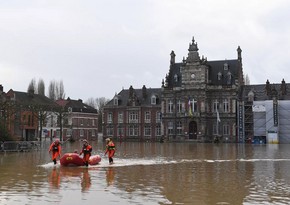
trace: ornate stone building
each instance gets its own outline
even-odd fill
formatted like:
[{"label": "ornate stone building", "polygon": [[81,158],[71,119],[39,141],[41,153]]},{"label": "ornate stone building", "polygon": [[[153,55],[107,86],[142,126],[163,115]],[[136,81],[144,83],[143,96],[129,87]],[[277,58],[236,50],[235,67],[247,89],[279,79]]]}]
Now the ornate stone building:
[{"label": "ornate stone building", "polygon": [[237,102],[240,85],[243,85],[242,51],[240,47],[237,48],[237,59],[229,60],[225,60],[207,61],[205,57],[200,58],[197,44],[193,38],[189,46],[187,58],[183,58],[182,62],[175,63],[175,54],[172,50],[171,55],[169,72],[166,76],[165,80],[162,84],[161,105],[163,133],[164,137],[170,140],[179,140],[212,141],[215,139],[230,142],[237,142]]}]

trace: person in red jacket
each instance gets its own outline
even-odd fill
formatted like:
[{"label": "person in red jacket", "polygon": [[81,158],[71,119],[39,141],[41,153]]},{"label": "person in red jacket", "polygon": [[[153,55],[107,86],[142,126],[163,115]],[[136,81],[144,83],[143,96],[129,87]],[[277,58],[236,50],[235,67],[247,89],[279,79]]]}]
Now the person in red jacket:
[{"label": "person in red jacket", "polygon": [[82,155],[83,153],[83,161],[85,166],[88,166],[89,162],[89,159],[91,155],[92,150],[92,146],[89,144],[87,140],[83,140],[83,146],[81,151],[79,155]]},{"label": "person in red jacket", "polygon": [[111,138],[107,138],[106,140],[107,144],[106,147],[105,156],[108,152],[109,162],[111,165],[113,162],[113,157],[115,153],[115,146]]},{"label": "person in red jacket", "polygon": [[57,139],[50,145],[49,149],[49,153],[53,154],[52,155],[52,160],[54,163],[55,165],[56,163],[57,157],[59,157],[60,159],[61,155],[61,147],[60,143],[58,139]]}]

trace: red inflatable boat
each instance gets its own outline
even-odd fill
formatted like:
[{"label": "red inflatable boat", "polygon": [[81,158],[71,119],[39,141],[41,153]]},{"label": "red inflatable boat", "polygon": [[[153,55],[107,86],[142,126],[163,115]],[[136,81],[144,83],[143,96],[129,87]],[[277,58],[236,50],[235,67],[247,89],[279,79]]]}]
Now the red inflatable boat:
[{"label": "red inflatable boat", "polygon": [[[74,153],[65,153],[60,159],[60,164],[63,166],[84,166],[84,164],[83,159],[78,155],[80,154]],[[89,165],[94,165],[98,164],[101,160],[101,157],[98,155],[92,155],[89,160]]]}]

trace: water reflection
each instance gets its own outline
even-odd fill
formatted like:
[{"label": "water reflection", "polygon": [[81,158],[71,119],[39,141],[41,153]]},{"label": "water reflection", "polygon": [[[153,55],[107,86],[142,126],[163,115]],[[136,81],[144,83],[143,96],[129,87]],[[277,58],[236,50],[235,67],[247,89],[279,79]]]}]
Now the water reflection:
[{"label": "water reflection", "polygon": [[113,184],[114,183],[115,173],[115,172],[113,167],[108,167],[106,170],[106,176],[107,186],[109,186]]},{"label": "water reflection", "polygon": [[89,172],[87,168],[84,168],[82,172],[81,182],[82,192],[88,191],[90,188],[92,183],[91,182],[91,178]]},{"label": "water reflection", "polygon": [[59,189],[60,187],[60,170],[55,167],[52,168],[54,169],[52,169],[48,179],[49,179],[50,188],[53,189]]}]

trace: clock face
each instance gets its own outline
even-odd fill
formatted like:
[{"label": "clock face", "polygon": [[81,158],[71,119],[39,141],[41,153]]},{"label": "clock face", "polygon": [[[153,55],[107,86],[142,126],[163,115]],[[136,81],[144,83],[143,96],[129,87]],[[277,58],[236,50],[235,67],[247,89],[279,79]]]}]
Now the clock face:
[{"label": "clock face", "polygon": [[191,78],[195,79],[193,78],[195,78],[195,74],[191,74]]}]

